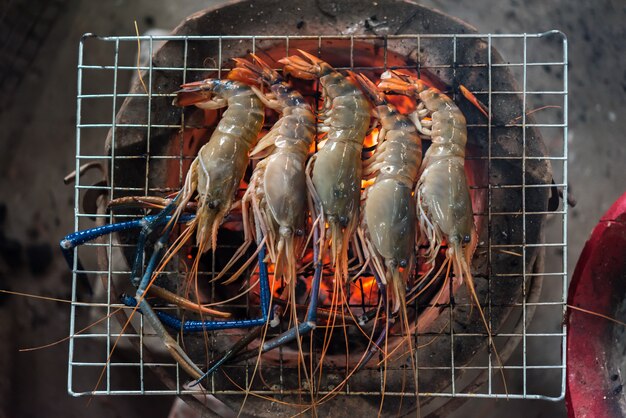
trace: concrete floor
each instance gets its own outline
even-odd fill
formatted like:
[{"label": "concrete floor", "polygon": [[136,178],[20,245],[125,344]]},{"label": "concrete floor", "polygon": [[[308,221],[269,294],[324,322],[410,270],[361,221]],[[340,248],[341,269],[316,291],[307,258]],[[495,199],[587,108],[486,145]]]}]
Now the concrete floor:
[{"label": "concrete floor", "polygon": [[[113,2],[71,1],[55,24],[6,110],[0,116],[0,187],[3,197],[0,201],[0,236],[2,247],[0,262],[0,288],[67,299],[71,277],[56,248],[59,237],[73,229],[73,188],[62,184],[62,178],[74,168],[77,45],[84,32],[112,35],[134,35],[133,19],[143,28],[174,28],[182,18],[215,2],[194,0],[185,2],[117,0]],[[570,43],[569,184],[578,205],[570,211],[568,268],[571,273],[585,240],[601,215],[624,190],[626,148],[623,143],[623,134],[626,130],[626,57],[623,42],[626,37],[626,7],[622,1],[512,0],[484,0],[480,2],[459,0],[435,0],[422,3],[463,19],[485,33],[541,32],[558,28],[567,34]],[[0,295],[0,337],[5,343],[0,346],[0,417],[19,416],[142,416],[149,409],[151,417],[166,416],[173,399],[169,397],[145,397],[139,398],[95,397],[88,407],[86,398],[72,398],[66,393],[67,343],[35,352],[18,353],[16,349],[43,344],[63,338],[67,333],[69,307],[61,303]],[[456,416],[513,417],[565,416],[564,404],[523,401],[472,401]]]}]

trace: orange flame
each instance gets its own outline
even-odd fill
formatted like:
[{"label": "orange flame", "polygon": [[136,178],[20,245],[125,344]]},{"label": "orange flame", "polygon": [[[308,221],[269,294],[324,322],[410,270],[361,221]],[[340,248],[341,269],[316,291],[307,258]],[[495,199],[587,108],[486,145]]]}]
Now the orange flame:
[{"label": "orange flame", "polygon": [[[378,138],[380,132],[378,128],[374,128],[365,138],[363,144],[363,148],[370,148],[374,146],[378,145]],[[362,190],[370,186],[374,183],[374,179],[362,179],[361,183]]]},{"label": "orange flame", "polygon": [[364,147],[368,148],[378,144],[379,129],[378,128],[374,128],[365,138],[363,144]]},{"label": "orange flame", "polygon": [[361,277],[362,285],[357,282],[353,283],[351,292],[350,301],[350,305],[360,305],[364,300],[367,305],[374,304],[377,302],[378,290],[375,278],[372,276],[367,277]]},{"label": "orange flame", "polygon": [[410,98],[406,96],[398,95],[387,95],[386,97],[391,104],[395,106],[400,113],[404,114],[408,114],[414,111],[416,106],[414,101]]}]

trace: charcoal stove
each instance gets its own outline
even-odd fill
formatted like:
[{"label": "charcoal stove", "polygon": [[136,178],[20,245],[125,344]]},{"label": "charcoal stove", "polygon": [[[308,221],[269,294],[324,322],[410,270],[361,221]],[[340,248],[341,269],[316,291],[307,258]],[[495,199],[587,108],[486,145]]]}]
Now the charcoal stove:
[{"label": "charcoal stove", "polygon": [[[552,370],[564,375],[564,354],[558,364],[535,364],[527,354],[527,341],[532,338],[562,341],[565,330],[531,333],[526,330],[537,306],[549,305],[564,309],[566,255],[562,256],[562,271],[543,273],[543,250],[548,246],[566,247],[566,207],[549,208],[550,196],[557,187],[566,192],[567,85],[565,81],[557,88],[534,89],[531,76],[536,67],[552,66],[566,78],[566,42],[561,33],[523,34],[479,34],[463,22],[405,1],[381,1],[376,3],[315,1],[294,6],[274,1],[230,3],[192,15],[167,37],[101,37],[86,34],[80,45],[76,168],[89,161],[102,161],[108,168],[107,182],[93,187],[88,177],[77,179],[76,203],[93,190],[105,191],[110,199],[130,195],[162,194],[179,189],[188,165],[202,143],[194,135],[185,135],[185,128],[197,128],[193,110],[184,112],[171,106],[172,94],[180,84],[210,76],[224,76],[232,65],[231,58],[256,53],[272,62],[300,48],[319,55],[337,68],[377,75],[389,68],[408,68],[444,81],[453,95],[461,83],[488,105],[490,120],[485,119],[470,103],[457,100],[468,121],[468,144],[466,168],[469,175],[480,245],[473,264],[479,294],[503,359],[508,358],[516,346],[522,345],[522,358],[504,366],[507,379],[516,382],[507,394],[501,386],[496,360],[487,350],[487,336],[463,289],[453,297],[454,304],[441,304],[438,317],[415,332],[421,404],[443,397],[467,397],[562,399],[563,386],[550,393],[532,393],[530,381],[537,371]],[[107,354],[120,330],[110,319],[104,332],[77,333],[81,313],[92,307],[109,313],[118,306],[113,286],[126,280],[129,272],[123,260],[132,254],[134,237],[121,235],[78,251],[106,253],[97,270],[74,270],[75,281],[80,274],[103,275],[108,286],[102,300],[82,300],[74,290],[70,350],[69,391],[73,394],[198,394],[197,390],[183,386],[186,379],[169,357],[150,354],[156,345],[151,330],[138,320],[135,331],[121,337],[136,344],[140,353],[137,361],[115,361],[106,366],[105,386],[96,389],[74,385],[74,375],[103,368],[106,358],[83,360],[80,348],[97,343]],[[265,383],[253,382],[256,394],[289,398],[297,384],[293,375],[292,352],[288,346],[269,355]],[[340,401],[376,411],[382,389],[380,369],[368,367],[338,393]],[[389,368],[385,394],[392,398],[404,397],[402,408],[406,412],[416,408],[415,391],[404,388],[405,372],[402,364]],[[216,374],[206,389],[236,410],[242,392],[222,375]],[[130,59],[139,38],[149,50],[152,60],[140,67],[145,88],[138,79],[127,94],[119,81],[137,72],[137,64]],[[86,227],[91,216],[108,223],[139,216],[137,212],[94,213],[77,206],[76,229]],[[562,281],[563,300],[542,302],[539,297],[543,276]],[[527,113],[535,96],[560,104],[562,113],[546,111],[538,122]],[[121,385],[115,381],[115,367],[136,367],[140,372],[138,382]],[[546,243],[544,228],[547,216],[557,216],[562,229],[561,239]],[[210,346],[216,352],[229,346],[242,332],[221,335],[209,334]],[[187,338],[182,342],[200,363],[207,361],[203,340]],[[558,47],[555,60],[543,61],[533,59],[533,49],[543,43]],[[506,62],[494,48],[507,41],[521,52],[519,61]],[[228,372],[246,386],[254,365],[250,362],[233,366]],[[110,120],[92,117],[91,102],[111,100]],[[246,407],[269,414],[292,414],[293,410],[268,408],[261,399],[250,398]],[[341,375],[340,367],[321,385],[320,394],[331,391]],[[207,277],[219,270],[220,253],[213,259],[207,258],[203,268]],[[225,254],[236,246],[239,234],[223,232]],[[546,146],[539,132],[556,129],[558,139]],[[414,311],[419,312],[429,305],[432,293],[417,301]],[[159,369],[163,379],[153,383],[146,375],[148,369]],[[103,82],[93,92],[83,88],[91,77]],[[254,314],[254,301],[249,298],[238,307]],[[95,146],[108,131],[104,154]],[[205,289],[212,298],[221,291],[213,285]],[[90,51],[103,46],[109,53],[90,55]],[[396,412],[398,403],[389,401],[385,407]],[[181,272],[174,270],[166,273],[174,279]],[[280,26],[272,21],[280,15]],[[331,402],[320,408],[331,408]]]}]

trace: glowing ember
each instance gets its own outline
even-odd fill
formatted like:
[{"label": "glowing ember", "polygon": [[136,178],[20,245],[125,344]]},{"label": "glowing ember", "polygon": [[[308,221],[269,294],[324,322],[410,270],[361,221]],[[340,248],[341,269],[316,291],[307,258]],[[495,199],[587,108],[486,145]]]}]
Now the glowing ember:
[{"label": "glowing ember", "polygon": [[366,305],[373,305],[377,303],[378,299],[378,287],[375,279],[372,275],[368,277],[363,277],[355,282],[351,286],[350,305],[360,305],[364,303]]},{"label": "glowing ember", "polygon": [[414,111],[416,106],[413,100],[406,96],[398,95],[387,95],[388,101],[397,108],[400,113],[404,114],[408,114]]},{"label": "glowing ember", "polygon": [[363,143],[363,147],[365,148],[369,148],[378,144],[379,128],[375,128],[371,130],[371,131],[365,138]]}]

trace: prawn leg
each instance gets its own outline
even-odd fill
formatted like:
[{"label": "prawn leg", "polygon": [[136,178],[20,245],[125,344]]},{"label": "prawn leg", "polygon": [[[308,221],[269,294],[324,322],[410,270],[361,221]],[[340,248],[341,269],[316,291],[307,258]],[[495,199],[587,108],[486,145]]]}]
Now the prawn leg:
[{"label": "prawn leg", "polygon": [[309,192],[310,200],[310,210],[312,214],[316,214],[316,206],[319,210],[319,215],[315,217],[319,219],[318,226],[313,228],[313,251],[314,273],[311,289],[311,296],[306,316],[305,321],[293,327],[271,340],[264,343],[262,347],[262,352],[266,352],[295,340],[301,336],[307,334],[315,329],[317,325],[317,310],[319,297],[319,293],[323,267],[321,256],[321,243],[319,246],[320,236],[320,230],[323,232],[325,228],[321,203],[314,186],[310,174],[311,165],[308,165],[306,172],[306,181]]},{"label": "prawn leg", "polygon": [[[299,324],[291,328],[269,341],[264,342],[261,348],[262,354],[294,341],[300,337],[305,335],[317,328],[317,320],[319,293],[322,273],[322,262],[316,258],[314,275],[311,290],[311,298],[308,306],[305,320]],[[236,353],[233,347],[224,355],[206,375],[216,371],[218,367],[230,360]],[[253,357],[258,353],[258,349],[254,349],[245,352],[236,357],[236,361],[244,360]],[[314,234],[318,240],[319,233],[315,230]],[[241,341],[235,345],[242,345]],[[314,247],[317,254],[317,247]],[[318,257],[319,253],[314,256]]]},{"label": "prawn leg", "polygon": [[[163,342],[172,357],[192,376],[201,374],[201,369],[198,368],[174,339],[169,334],[150,305],[145,297],[145,291],[149,284],[153,272],[159,261],[170,234],[172,227],[168,225],[165,232],[159,239],[156,244],[143,277],[140,282],[136,292],[137,307],[142,313],[155,332]],[[155,222],[160,220],[158,214]],[[144,232],[144,228],[142,228],[142,233]]]},{"label": "prawn leg", "polygon": [[[136,247],[135,257],[131,272],[131,283],[135,286],[140,285],[140,280],[139,273],[142,267],[144,251],[147,238],[155,229],[159,225],[176,209],[178,197],[177,195],[164,209],[153,218],[144,217],[141,221],[141,229]],[[153,271],[157,266],[155,261],[151,270],[146,269],[146,274],[149,273],[151,277]],[[165,240],[162,245],[163,247],[167,245],[167,240]],[[167,226],[168,231],[167,235],[169,238],[169,225]],[[153,254],[157,252],[156,248]],[[158,242],[162,242],[160,238]]]},{"label": "prawn leg", "polygon": [[261,327],[257,327],[254,331],[248,333],[223,354],[220,358],[213,362],[203,376],[198,381],[191,385],[191,387],[195,386],[204,378],[209,376],[218,370],[221,366],[227,362],[236,355],[242,350],[249,344],[261,335],[262,329]]},{"label": "prawn leg", "polygon": [[[103,236],[118,232],[123,232],[143,228],[146,222],[154,222],[155,226],[162,225],[169,222],[172,218],[168,216],[157,219],[157,215],[151,215],[143,218],[131,221],[109,224],[85,230],[77,231],[66,236],[59,243],[61,250],[70,268],[73,268],[74,260],[74,249],[83,244]],[[177,221],[180,223],[186,223],[194,219],[194,215],[183,215]]]},{"label": "prawn leg", "polygon": [[[151,215],[136,220],[105,225],[72,233],[63,238],[60,242],[60,247],[68,265],[72,270],[74,263],[74,248],[98,238],[112,233],[129,231],[142,228],[147,224],[153,223],[154,227],[166,224],[172,219],[172,215],[158,218],[158,215]],[[198,310],[206,314],[223,317],[229,317],[231,314],[215,310],[203,308],[197,304],[179,296],[158,288],[154,290],[160,298],[177,305],[184,307],[183,305],[192,306],[191,310]],[[188,215],[186,214],[177,219],[178,223],[186,223],[194,220],[194,215]],[[84,270],[78,259],[77,270]]]},{"label": "prawn leg", "polygon": [[[161,311],[154,311],[162,323],[173,330],[182,330],[183,333],[187,333],[202,332],[206,330],[204,327],[211,321],[203,321],[187,320],[183,321],[174,315]],[[137,306],[137,299],[124,293],[120,298],[121,302],[129,307],[133,307]],[[230,314],[222,313],[226,317],[230,317]]]},{"label": "prawn leg", "polygon": [[[261,309],[261,316],[253,319],[214,321],[183,321],[171,315],[160,312],[155,312],[145,298],[145,291],[171,232],[170,226],[155,245],[155,249],[148,263],[135,297],[123,296],[121,301],[128,306],[137,307],[164,342],[171,355],[196,379],[200,379],[202,372],[197,368],[171,336],[166,331],[163,324],[175,329],[181,329],[185,332],[197,332],[226,329],[251,328],[263,325],[268,321],[270,311],[269,307],[270,295],[267,267],[265,261],[265,251],[262,247],[258,254]],[[73,249],[78,246],[97,238],[111,233],[143,228],[147,223],[154,227],[168,223],[173,218],[169,215],[161,217],[155,215],[132,221],[107,225],[77,232],[70,234],[63,239],[60,244],[62,251],[71,267],[73,267]],[[188,222],[194,219],[193,215],[182,215],[176,220],[180,223]]]},{"label": "prawn leg", "polygon": [[267,265],[264,261],[265,257],[265,251],[263,247],[258,255],[259,269],[259,276],[261,307],[261,316],[257,318],[249,319],[216,321],[216,320],[207,321],[186,321],[182,323],[184,331],[193,332],[245,328],[250,328],[265,325],[269,316],[269,307],[270,295]]},{"label": "prawn leg", "polygon": [[[261,310],[261,316],[254,319],[219,321],[207,321],[201,324],[205,331],[229,329],[252,328],[265,325],[272,320],[273,314],[270,314],[270,302],[271,294],[269,286],[269,281],[267,265],[265,261],[265,243],[259,252],[258,256],[259,270],[260,298]],[[216,370],[218,368],[213,366],[206,372],[201,374],[200,376],[194,377],[196,381],[191,385],[193,386],[197,384]]]},{"label": "prawn leg", "polygon": [[[107,208],[123,207],[158,209],[164,209],[168,204],[172,202],[172,198],[153,196],[128,196],[124,197],[118,198],[108,201]],[[188,202],[185,209],[189,212],[196,212],[199,203],[195,202]]]},{"label": "prawn leg", "polygon": [[[170,221],[171,216],[159,217],[154,215],[135,220],[105,225],[85,230],[77,231],[66,236],[59,243],[62,253],[70,269],[74,269],[74,260],[75,248],[85,243],[106,235],[113,233],[127,231],[142,228],[147,224],[154,223],[154,225],[160,225]],[[193,216],[185,215],[180,218],[179,222],[186,222],[193,218]],[[85,270],[79,258],[76,263],[77,270]]]},{"label": "prawn leg", "polygon": [[[322,271],[322,263],[319,257],[318,245],[314,245],[314,251],[315,269],[311,289],[311,296],[305,320],[297,326],[293,327],[271,340],[264,343],[261,348],[262,352],[266,352],[293,341],[303,335],[305,335],[314,330],[317,326],[317,311]],[[314,232],[314,243],[319,239],[319,233],[317,227]]]},{"label": "prawn leg", "polygon": [[[173,358],[198,382],[206,376],[193,362],[175,340],[168,333],[158,316],[144,297],[144,289],[149,284],[151,275],[147,270],[137,291],[136,298],[138,302],[137,307],[153,328],[155,332],[162,340]],[[267,267],[264,261],[265,255],[264,247],[259,253],[259,273],[261,308],[261,316],[254,319],[217,321],[195,321],[194,327],[188,326],[188,329],[194,328],[199,331],[207,331],[240,328],[250,328],[263,325],[268,322],[270,309],[269,308],[270,294]],[[169,230],[158,240],[148,266],[154,268],[159,260],[163,247],[169,236]]]},{"label": "prawn leg", "polygon": [[[160,319],[165,319],[167,325],[173,328],[182,329],[187,332],[200,332],[229,329],[253,328],[267,324],[270,319],[270,293],[267,266],[264,261],[265,251],[263,247],[258,254],[261,309],[261,316],[253,319],[214,321],[188,321],[182,322],[176,318],[168,315],[158,315],[143,296],[142,285],[148,285],[151,276],[146,273],[143,278],[135,300],[136,306],[153,328],[156,334],[161,338],[170,354],[187,372],[195,381],[194,386],[210,374],[205,373],[195,365],[176,341],[167,332]],[[167,240],[169,230],[159,239],[148,266],[156,267],[162,248],[159,244]],[[133,299],[125,298],[124,303],[132,307]]]},{"label": "prawn leg", "polygon": [[[371,346],[365,355],[361,360],[357,366],[355,372],[357,372],[364,368],[371,359],[381,348],[389,330],[393,324],[391,321],[391,316],[387,312],[385,325],[379,335],[373,343],[371,341]],[[386,310],[388,310],[388,306],[386,285],[382,281],[377,273],[373,272],[382,300],[382,307]]]}]

